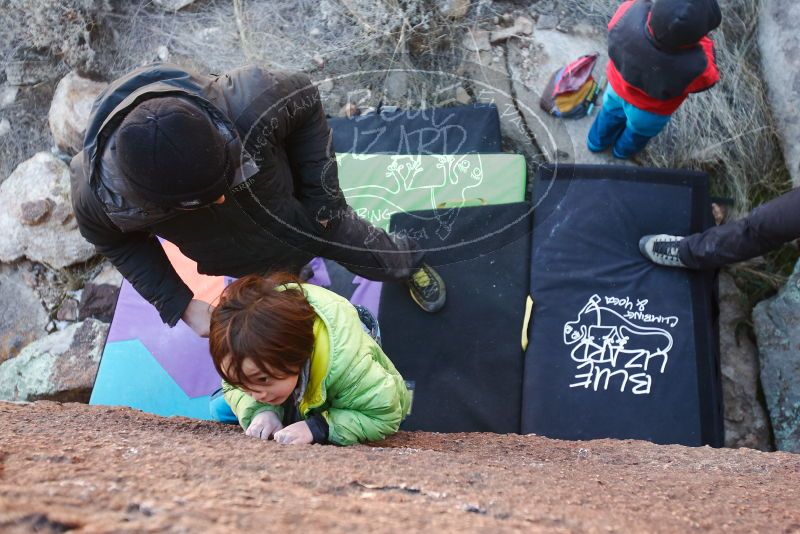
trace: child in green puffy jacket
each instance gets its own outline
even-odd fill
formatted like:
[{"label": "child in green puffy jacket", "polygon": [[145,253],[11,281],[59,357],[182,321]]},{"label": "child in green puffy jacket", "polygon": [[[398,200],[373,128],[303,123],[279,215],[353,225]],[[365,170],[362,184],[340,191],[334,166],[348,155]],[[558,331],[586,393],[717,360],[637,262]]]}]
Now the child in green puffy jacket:
[{"label": "child in green puffy jacket", "polygon": [[380,346],[366,330],[356,309],[345,299],[321,287],[300,283],[289,275],[277,274],[266,278],[252,275],[239,279],[226,288],[211,318],[210,347],[215,366],[223,379],[224,399],[248,435],[287,444],[331,443],[342,445],[381,439],[396,432],[410,409],[411,395],[402,378]]}]

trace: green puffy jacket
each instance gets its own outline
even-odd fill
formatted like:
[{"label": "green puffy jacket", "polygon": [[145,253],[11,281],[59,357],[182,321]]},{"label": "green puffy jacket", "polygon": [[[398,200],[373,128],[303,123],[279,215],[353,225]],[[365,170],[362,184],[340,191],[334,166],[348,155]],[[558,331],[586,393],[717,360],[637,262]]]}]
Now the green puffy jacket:
[{"label": "green puffy jacket", "polygon": [[[300,415],[305,419],[314,414],[322,414],[329,426],[328,441],[340,445],[379,440],[396,432],[410,410],[411,395],[402,377],[378,344],[363,330],[357,311],[346,299],[326,289],[310,284],[301,284],[301,288],[318,317],[314,325],[315,342],[310,361],[308,384],[298,407]],[[281,419],[284,411],[278,406],[260,403],[239,389],[223,382],[224,396],[243,428],[247,429],[253,417],[266,410],[274,411]],[[291,284],[286,287],[298,287]]]}]

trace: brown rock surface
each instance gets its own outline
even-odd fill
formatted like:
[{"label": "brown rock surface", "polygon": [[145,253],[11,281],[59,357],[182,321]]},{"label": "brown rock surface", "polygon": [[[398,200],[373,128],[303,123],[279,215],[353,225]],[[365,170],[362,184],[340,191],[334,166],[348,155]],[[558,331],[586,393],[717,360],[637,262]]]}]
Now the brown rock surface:
[{"label": "brown rock surface", "polygon": [[79,528],[86,532],[138,532],[179,531],[202,532],[260,531],[379,532],[415,531],[682,532],[686,531],[787,532],[800,528],[800,456],[784,453],[653,445],[645,442],[604,440],[585,442],[569,442],[517,435],[402,433],[373,447],[284,446],[245,437],[238,427],[178,418],[162,418],[127,409],[39,402],[27,405],[0,403],[0,530],[6,532],[55,531]]},{"label": "brown rock surface", "polygon": [[54,202],[48,198],[24,202],[20,206],[20,222],[27,225],[32,226],[36,225],[44,221],[54,206]]},{"label": "brown rock surface", "polygon": [[109,284],[103,284],[87,283],[84,288],[81,297],[79,309],[79,317],[81,321],[91,317],[109,323],[112,321],[118,297],[120,291],[120,287]]}]

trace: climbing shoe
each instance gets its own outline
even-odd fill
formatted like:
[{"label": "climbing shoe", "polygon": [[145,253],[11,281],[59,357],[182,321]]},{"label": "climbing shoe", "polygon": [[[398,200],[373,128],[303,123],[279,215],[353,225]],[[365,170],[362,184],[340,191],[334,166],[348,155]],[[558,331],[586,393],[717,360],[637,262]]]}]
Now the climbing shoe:
[{"label": "climbing shoe", "polygon": [[413,272],[406,282],[412,299],[425,311],[430,313],[434,313],[438,311],[444,306],[446,299],[446,291],[444,282],[438,273],[427,264],[422,264],[417,270]]},{"label": "climbing shoe", "polygon": [[679,256],[679,244],[684,237],[661,234],[657,235],[646,235],[641,238],[639,242],[639,248],[642,254],[648,259],[657,264],[665,266],[686,268],[686,266],[681,260]]}]

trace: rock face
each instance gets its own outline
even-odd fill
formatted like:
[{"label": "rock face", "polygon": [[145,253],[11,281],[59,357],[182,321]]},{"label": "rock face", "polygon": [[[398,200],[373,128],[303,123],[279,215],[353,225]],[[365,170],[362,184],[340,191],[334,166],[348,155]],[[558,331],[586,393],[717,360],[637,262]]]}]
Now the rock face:
[{"label": "rock face", "polygon": [[62,151],[71,154],[75,154],[81,150],[86,127],[88,123],[93,102],[96,97],[106,88],[108,84],[96,82],[82,77],[73,71],[60,80],[56,88],[48,115],[49,124],[56,144]]},{"label": "rock face", "polygon": [[36,339],[46,335],[46,328],[48,321],[48,316],[38,297],[25,281],[25,273],[18,266],[0,266],[0,362],[14,357],[29,343]]},{"label": "rock face", "polygon": [[93,319],[78,323],[32,343],[24,348],[17,357],[0,364],[0,399],[19,401],[46,400],[56,400],[66,402],[88,402],[93,385],[109,326]]},{"label": "rock face", "polygon": [[50,153],[40,152],[30,159],[20,164],[0,186],[0,261],[11,262],[25,256],[34,261],[45,263],[55,268],[60,268],[91,258],[95,253],[94,247],[83,239],[79,232],[72,210],[68,166]]},{"label": "rock face", "polygon": [[776,296],[757,305],[754,310],[753,317],[761,364],[761,380],[773,429],[777,449],[783,451],[800,452],[800,262],[798,262],[792,275]]},{"label": "rock face", "polygon": [[763,71],[768,90],[768,96],[782,140],[784,155],[795,186],[800,186],[800,113],[796,110],[800,109],[800,36],[797,32],[797,22],[800,18],[800,4],[795,0],[764,0],[760,12],[758,35]]},{"label": "rock face", "polygon": [[759,365],[757,348],[746,335],[737,333],[739,325],[746,321],[749,314],[743,302],[743,297],[729,274],[722,272],[719,277],[719,329],[725,432],[725,447],[746,447],[766,451],[771,450],[768,418],[765,410],[758,399]]}]

